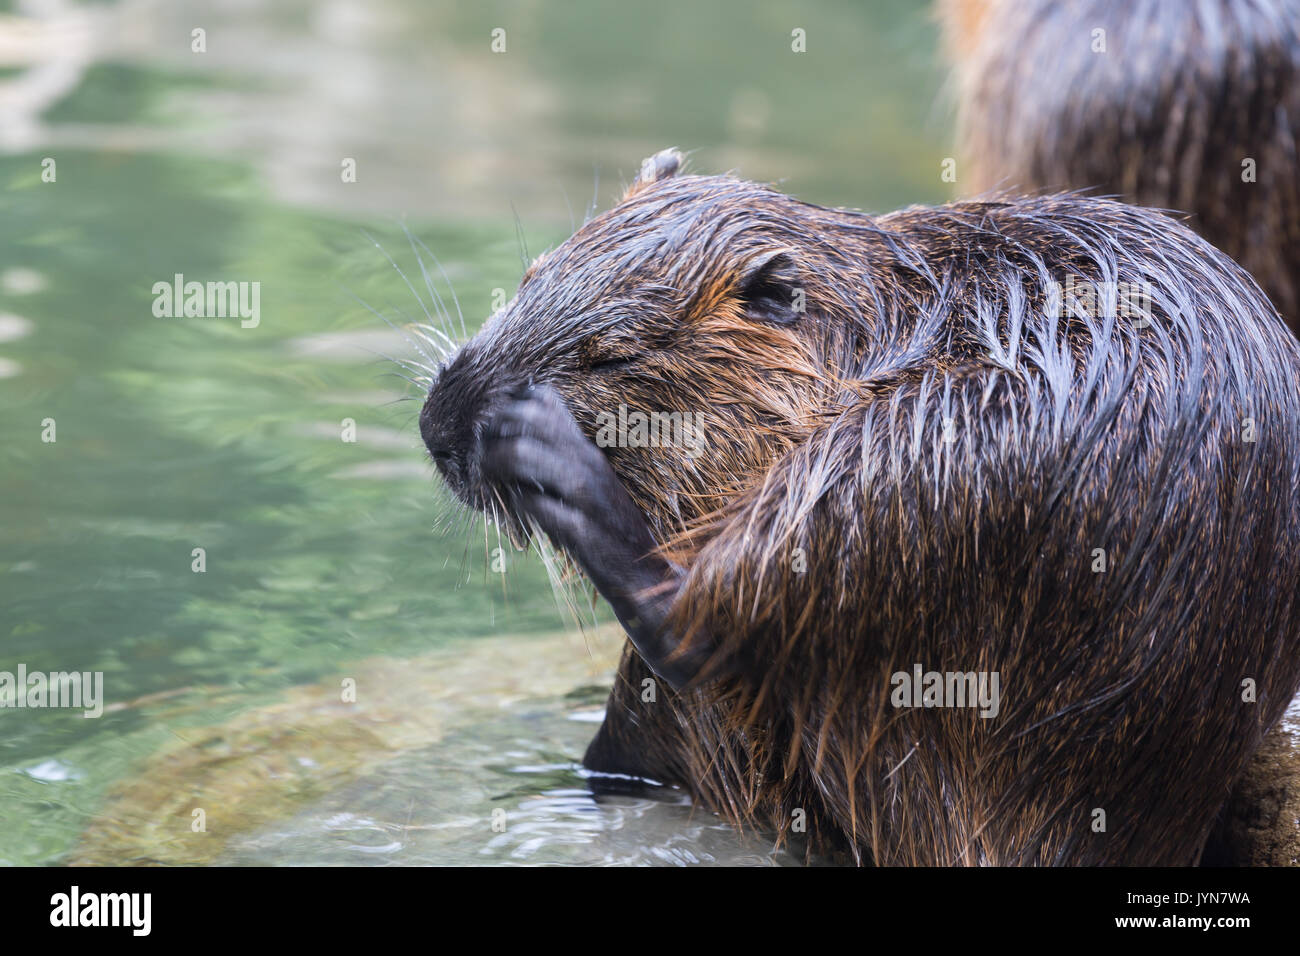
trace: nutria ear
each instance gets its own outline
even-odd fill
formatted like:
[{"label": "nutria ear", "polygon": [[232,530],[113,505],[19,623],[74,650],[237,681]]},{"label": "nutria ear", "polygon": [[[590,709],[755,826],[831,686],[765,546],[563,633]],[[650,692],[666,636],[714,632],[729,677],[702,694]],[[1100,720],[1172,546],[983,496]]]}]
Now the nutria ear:
[{"label": "nutria ear", "polygon": [[790,250],[779,249],[762,253],[751,259],[742,272],[738,292],[747,313],[751,318],[776,324],[793,324],[805,311],[805,294],[794,254]]},{"label": "nutria ear", "polygon": [[667,148],[644,160],[636,178],[625,194],[625,199],[656,183],[674,176],[680,171],[684,162],[682,154],[675,148]]}]

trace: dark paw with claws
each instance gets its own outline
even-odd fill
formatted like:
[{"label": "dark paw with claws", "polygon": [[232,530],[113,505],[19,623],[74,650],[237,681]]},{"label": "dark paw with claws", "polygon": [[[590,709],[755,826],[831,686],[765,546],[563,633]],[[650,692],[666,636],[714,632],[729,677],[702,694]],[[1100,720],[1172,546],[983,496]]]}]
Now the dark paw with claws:
[{"label": "dark paw with claws", "polygon": [[679,688],[698,673],[705,654],[674,654],[677,644],[664,627],[682,572],[656,554],[656,542],[648,524],[602,452],[583,432],[556,392],[545,386],[528,386],[510,395],[488,422],[482,437],[481,473],[502,493],[515,517],[541,531],[574,560],[610,604],[646,663],[674,688]]}]

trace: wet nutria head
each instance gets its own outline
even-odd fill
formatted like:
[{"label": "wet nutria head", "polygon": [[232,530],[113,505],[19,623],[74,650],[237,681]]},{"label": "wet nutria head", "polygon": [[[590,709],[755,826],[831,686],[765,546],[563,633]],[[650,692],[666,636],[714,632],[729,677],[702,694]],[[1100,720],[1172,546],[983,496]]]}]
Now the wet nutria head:
[{"label": "wet nutria head", "polygon": [[998,0],[945,0],[940,7],[948,51],[954,63],[963,159],[957,180],[960,192],[969,196],[991,189],[1093,189],[1148,206],[1191,214],[1189,224],[1253,275],[1295,331],[1300,329],[1300,122],[1300,0]]},{"label": "wet nutria head", "polygon": [[[728,177],[681,175],[681,155],[669,149],[647,160],[639,176],[617,207],[587,223],[557,250],[539,256],[525,272],[516,295],[442,370],[420,416],[422,434],[442,475],[466,504],[491,511],[498,492],[483,482],[477,460],[482,424],[495,405],[522,384],[554,386],[590,438],[596,439],[661,538],[674,534],[759,478],[780,454],[804,435],[837,386],[837,371],[850,364],[868,330],[861,326],[873,288],[843,281],[845,265],[862,262],[879,241],[866,219],[851,220],[831,243],[825,236],[838,214],[799,202],[768,187]],[[627,418],[663,416],[665,435],[639,442]]]}]

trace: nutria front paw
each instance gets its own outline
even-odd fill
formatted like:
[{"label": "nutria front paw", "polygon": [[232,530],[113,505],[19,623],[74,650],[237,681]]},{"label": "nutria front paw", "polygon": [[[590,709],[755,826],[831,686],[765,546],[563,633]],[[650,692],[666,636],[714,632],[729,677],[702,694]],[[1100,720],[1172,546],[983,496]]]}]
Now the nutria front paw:
[{"label": "nutria front paw", "polygon": [[527,386],[510,395],[485,426],[482,442],[481,465],[483,475],[505,494],[513,514],[543,532],[578,564],[611,606],[648,666],[676,688],[694,676],[700,661],[680,655],[668,660],[677,643],[663,628],[682,574],[656,553],[656,541],[647,522],[601,450],[583,432],[557,393],[548,386]]},{"label": "nutria front paw", "polygon": [[652,551],[656,545],[648,526],[601,451],[583,433],[557,393],[549,387],[528,386],[513,393],[488,422],[484,430],[481,463],[484,476],[505,493],[517,516],[530,521],[581,564],[591,563],[598,572],[607,559],[627,557],[625,552],[635,548],[638,558]]}]

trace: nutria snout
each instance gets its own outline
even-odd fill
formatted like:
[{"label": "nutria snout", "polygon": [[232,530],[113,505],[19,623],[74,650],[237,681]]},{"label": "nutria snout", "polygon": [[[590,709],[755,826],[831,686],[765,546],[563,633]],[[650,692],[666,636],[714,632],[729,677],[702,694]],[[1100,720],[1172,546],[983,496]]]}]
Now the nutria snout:
[{"label": "nutria snout", "polygon": [[[1232,783],[1300,684],[1300,350],[1250,276],[1188,229],[1157,212],[1077,195],[1001,198],[873,216],[811,205],[734,177],[684,175],[676,154],[651,158],[622,201],[527,269],[515,298],[450,360],[428,395],[420,428],[441,472],[463,500],[557,543],[609,602],[630,639],[602,726],[583,760],[590,767],[679,784],[729,820],[809,833],[812,844],[880,864],[1184,864],[1195,862]],[[657,421],[699,424],[702,441],[643,441]]]},{"label": "nutria snout", "polygon": [[489,370],[476,366],[473,351],[462,349],[440,369],[419,416],[419,426],[422,438],[441,476],[461,501],[478,510],[490,512],[493,504],[492,489],[485,479],[482,467],[482,442],[485,423],[490,420],[493,412],[518,385],[505,378],[501,370]]}]

